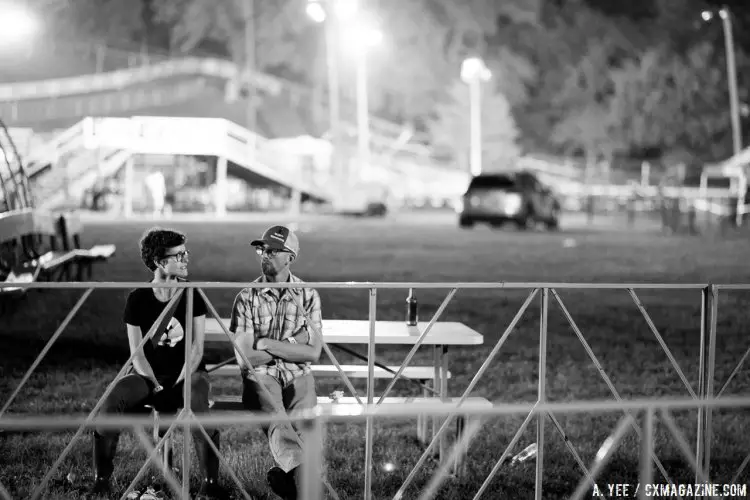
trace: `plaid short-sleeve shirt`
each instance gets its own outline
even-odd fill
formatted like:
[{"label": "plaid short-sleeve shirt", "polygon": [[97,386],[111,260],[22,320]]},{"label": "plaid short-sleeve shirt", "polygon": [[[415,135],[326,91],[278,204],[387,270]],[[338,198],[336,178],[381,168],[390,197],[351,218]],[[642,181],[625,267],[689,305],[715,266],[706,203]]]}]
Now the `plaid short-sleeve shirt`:
[{"label": "plaid short-sleeve shirt", "polygon": [[[310,288],[245,288],[236,297],[233,306],[229,330],[237,335],[247,332],[254,335],[255,339],[266,338],[283,341],[300,332],[303,328],[307,330],[311,339],[314,331],[309,322],[317,326],[317,331],[322,332],[321,302],[317,291]],[[310,363],[295,363],[276,358],[268,364],[254,367],[256,373],[265,374],[276,377],[283,386],[295,378],[311,372]],[[290,274],[289,282],[302,283],[302,280]],[[254,283],[265,283],[265,277],[261,276]],[[302,310],[298,305],[302,305]]]}]

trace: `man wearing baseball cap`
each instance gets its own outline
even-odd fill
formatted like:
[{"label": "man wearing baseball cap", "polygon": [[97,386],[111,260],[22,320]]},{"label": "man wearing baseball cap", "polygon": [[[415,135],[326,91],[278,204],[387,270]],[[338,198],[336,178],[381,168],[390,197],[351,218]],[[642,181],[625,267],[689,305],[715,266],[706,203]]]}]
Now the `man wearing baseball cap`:
[{"label": "man wearing baseball cap", "polygon": [[[322,340],[319,335],[322,330],[321,302],[318,292],[311,288],[271,287],[246,287],[236,297],[233,305],[229,330],[234,333],[237,347],[253,366],[246,366],[241,356],[236,353],[243,380],[243,405],[248,411],[274,413],[282,408],[287,411],[313,408],[317,403],[315,384],[310,365],[320,359]],[[278,465],[268,471],[267,480],[273,492],[285,500],[298,498],[303,453],[297,433],[288,422],[277,420],[264,428],[274,460]],[[290,267],[300,254],[299,241],[295,233],[285,226],[271,226],[260,238],[250,242],[260,261],[262,274],[254,283],[285,283],[290,285],[304,282],[290,272]]]}]

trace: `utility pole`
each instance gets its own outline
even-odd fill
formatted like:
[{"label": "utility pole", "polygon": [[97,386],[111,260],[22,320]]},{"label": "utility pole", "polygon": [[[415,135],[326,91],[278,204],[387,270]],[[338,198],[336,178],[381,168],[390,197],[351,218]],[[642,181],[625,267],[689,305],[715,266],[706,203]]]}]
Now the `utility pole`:
[{"label": "utility pole", "polygon": [[248,79],[244,82],[247,86],[247,96],[246,121],[247,127],[251,133],[248,145],[248,157],[252,163],[254,162],[256,150],[257,114],[256,105],[257,101],[255,81],[256,65],[255,0],[240,0],[243,5],[245,24],[244,36],[245,40],[245,69],[244,73]]},{"label": "utility pole", "polygon": [[348,179],[341,153],[340,100],[339,70],[338,66],[339,28],[338,17],[335,13],[327,18],[325,26],[326,48],[326,58],[329,89],[328,93],[329,121],[330,138],[332,147],[331,162],[331,172],[335,179],[339,180],[340,188],[346,189],[344,178]]},{"label": "utility pole", "polygon": [[[742,147],[741,124],[740,117],[735,54],[732,22],[728,7],[723,7],[719,13],[724,28],[727,65],[727,72],[729,88],[730,102],[730,112],[732,128],[733,144],[733,151],[735,156],[740,154]],[[741,226],[744,218],[743,211],[745,207],[745,197],[747,189],[747,180],[744,166],[738,180],[738,188],[735,221],[737,228]]]}]

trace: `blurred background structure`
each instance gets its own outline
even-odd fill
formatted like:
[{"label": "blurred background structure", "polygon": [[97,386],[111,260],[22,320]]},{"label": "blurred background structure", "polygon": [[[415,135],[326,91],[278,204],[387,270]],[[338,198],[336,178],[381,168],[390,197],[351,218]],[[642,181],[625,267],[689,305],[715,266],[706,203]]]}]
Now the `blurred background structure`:
[{"label": "blurred background structure", "polygon": [[288,0],[278,1],[140,0],[132,4],[113,0],[0,0],[0,116],[8,131],[0,140],[3,152],[2,191],[6,208],[22,197],[42,208],[77,207],[127,215],[155,210],[144,180],[157,171],[164,177],[164,210],[216,212],[259,210],[331,211],[379,214],[398,208],[455,208],[471,178],[482,172],[531,171],[557,194],[565,210],[655,212],[672,231],[685,229],[680,220],[742,225],[746,212],[747,79],[750,9],[745,3],[671,0],[622,2],[603,0],[539,0],[448,2],[440,8],[427,1],[361,0]]}]

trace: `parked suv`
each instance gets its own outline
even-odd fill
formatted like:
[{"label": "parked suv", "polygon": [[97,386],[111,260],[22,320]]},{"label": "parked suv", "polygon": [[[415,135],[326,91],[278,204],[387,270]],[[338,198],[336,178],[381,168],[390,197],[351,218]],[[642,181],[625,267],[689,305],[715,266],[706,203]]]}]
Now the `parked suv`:
[{"label": "parked suv", "polygon": [[538,223],[542,223],[549,229],[558,229],[561,205],[550,189],[545,186],[530,172],[521,171],[510,173],[494,173],[482,174],[474,177],[462,199],[462,204],[459,211],[459,227],[469,228],[478,222],[489,223],[495,227],[511,221],[524,229],[534,228]]}]

